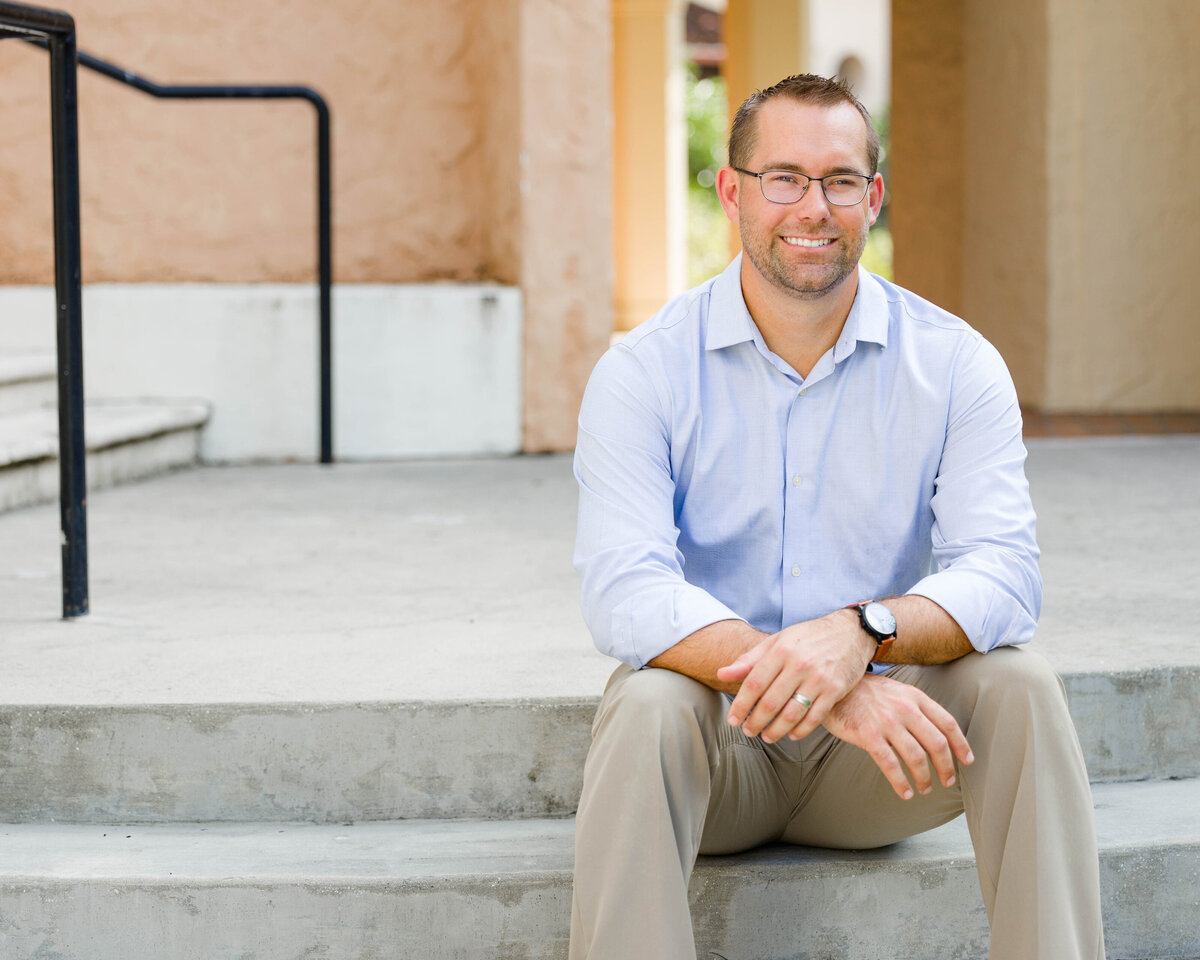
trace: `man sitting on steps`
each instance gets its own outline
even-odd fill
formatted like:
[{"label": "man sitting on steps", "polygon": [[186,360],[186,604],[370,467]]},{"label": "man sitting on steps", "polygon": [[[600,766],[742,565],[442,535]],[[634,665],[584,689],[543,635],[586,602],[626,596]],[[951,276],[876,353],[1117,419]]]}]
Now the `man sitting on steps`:
[{"label": "man sitting on steps", "polygon": [[738,110],[716,186],[724,209],[738,227],[744,251],[721,275],[677,298],[606,353],[591,376],[581,411],[575,466],[580,495],[576,565],[582,576],[583,611],[598,648],[620,660],[597,711],[578,815],[571,960],[695,960],[687,887],[697,854],[729,854],[772,841],[851,849],[884,846],[966,814],[991,931],[991,960],[1095,960],[1104,956],[1096,846],[1089,784],[1060,681],[1043,659],[1019,647],[1031,639],[1042,600],[1018,399],[996,350],[964,322],[857,265],[884,195],[876,136],[864,106],[839,82],[803,74],[752,95]]}]

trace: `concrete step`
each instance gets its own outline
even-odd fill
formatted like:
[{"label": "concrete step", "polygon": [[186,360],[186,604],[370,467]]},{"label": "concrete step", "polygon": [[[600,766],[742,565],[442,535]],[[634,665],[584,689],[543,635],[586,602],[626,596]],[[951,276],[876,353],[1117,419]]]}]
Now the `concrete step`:
[{"label": "concrete step", "polygon": [[[575,811],[597,698],[544,698],[471,702],[93,705],[0,706],[0,817],[8,822],[203,821],[300,820],[323,822],[431,818],[522,818],[569,815]],[[1195,717],[1200,714],[1200,666],[1177,666],[1135,671],[1067,674],[1066,679],[1074,719],[1094,782],[1200,776],[1200,754],[1195,745]]]},{"label": "concrete step", "polygon": [[[209,418],[208,406],[198,401],[141,400],[124,402],[108,401],[87,404],[85,412],[85,440],[87,448],[87,482],[89,491],[152,475],[197,462],[200,430]],[[58,420],[56,407],[42,407],[0,416],[0,512],[54,500],[58,495]]]},{"label": "concrete step", "polygon": [[40,353],[24,353],[7,355],[0,354],[0,416],[55,405],[57,396],[56,361],[54,354]]},{"label": "concrete step", "polygon": [[[566,956],[572,864],[571,819],[498,822],[407,821],[345,825],[283,824],[80,826],[45,824],[0,827],[0,944],[6,957],[52,956],[63,960],[127,960],[131,957],[252,957],[256,960],[293,960],[300,957],[560,960]],[[886,957],[890,960],[984,960],[988,934],[966,827],[958,821],[887,849],[849,852],[773,846],[735,857],[701,858],[693,880],[691,898],[701,958],[715,950],[731,960]],[[1109,960],[1200,957],[1200,780],[1101,785],[1095,791]]]}]

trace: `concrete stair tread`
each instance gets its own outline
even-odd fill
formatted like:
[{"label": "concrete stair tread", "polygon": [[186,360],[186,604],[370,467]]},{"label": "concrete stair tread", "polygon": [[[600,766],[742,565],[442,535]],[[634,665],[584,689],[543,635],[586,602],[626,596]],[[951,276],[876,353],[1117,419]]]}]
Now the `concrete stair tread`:
[{"label": "concrete stair tread", "polygon": [[[0,861],[0,882],[31,877],[197,881],[292,879],[298,881],[343,878],[431,881],[460,876],[558,875],[570,872],[573,861],[573,818],[523,820],[414,820],[328,824],[294,822],[133,824],[1,824],[4,854]],[[1191,847],[1200,861],[1200,778],[1092,785],[1101,853],[1125,852],[1144,847]],[[909,869],[937,861],[974,860],[965,821],[961,819],[889,847],[864,851],[846,851],[775,844],[730,857],[700,857],[700,867],[753,872],[774,870],[865,873],[877,869]]]},{"label": "concrete stair tread", "polygon": [[[99,450],[177,430],[200,427],[208,420],[209,410],[205,404],[195,401],[144,400],[140,401],[114,401],[87,403],[85,410],[85,443],[89,452]],[[0,469],[25,462],[58,457],[58,413],[52,407],[0,416]]]},{"label": "concrete stair tread", "polygon": [[55,379],[57,374],[57,363],[54,353],[34,352],[0,354],[0,386],[34,380]]},{"label": "concrete stair tread", "polygon": [[[0,827],[0,898],[7,946],[24,954],[108,959],[149,956],[252,956],[259,960],[291,960],[304,956],[413,956],[478,960],[513,957],[559,960],[566,956],[573,852],[571,820],[515,822],[408,822],[343,825],[273,824],[78,826],[47,824]],[[873,956],[899,960],[983,960],[988,934],[969,839],[961,820],[885,849],[861,852],[773,846],[731,857],[700,858],[689,892],[699,945],[737,960],[780,960],[812,955],[837,960]],[[1193,957],[1200,955],[1200,932],[1195,925],[1200,869],[1200,780],[1097,786],[1095,792],[1107,942],[1110,958]]]},{"label": "concrete stair tread", "polygon": [[[8,774],[0,780],[0,816],[10,821],[106,822],[255,821],[292,820],[324,822],[434,818],[534,818],[572,814],[576,807],[597,699],[593,697],[447,703],[443,702],[0,706],[1,757]],[[1200,669],[1140,676],[1066,676],[1072,713],[1093,781],[1200,776],[1194,733],[1196,704],[1200,699]],[[399,751],[403,761],[385,762]]]}]

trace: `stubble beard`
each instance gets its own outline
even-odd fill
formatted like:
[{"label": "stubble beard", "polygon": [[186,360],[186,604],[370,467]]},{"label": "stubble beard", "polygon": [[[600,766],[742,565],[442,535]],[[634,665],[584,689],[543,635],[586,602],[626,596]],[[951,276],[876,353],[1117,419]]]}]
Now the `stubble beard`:
[{"label": "stubble beard", "polygon": [[777,238],[770,234],[764,244],[761,240],[761,234],[752,235],[743,220],[739,231],[744,252],[758,272],[773,285],[789,296],[806,301],[819,300],[839,285],[856,269],[865,247],[867,234],[865,230],[857,239],[842,233],[836,242],[841,244],[838,257],[828,264],[819,276],[807,280],[785,258],[776,243]]}]

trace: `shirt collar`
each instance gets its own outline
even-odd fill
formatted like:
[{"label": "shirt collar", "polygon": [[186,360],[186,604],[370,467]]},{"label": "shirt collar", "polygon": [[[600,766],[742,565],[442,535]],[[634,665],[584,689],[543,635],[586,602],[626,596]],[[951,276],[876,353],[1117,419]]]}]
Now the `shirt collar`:
[{"label": "shirt collar", "polygon": [[713,282],[705,343],[705,350],[717,350],[740,343],[754,341],[758,335],[758,331],[745,303],[741,288],[741,271],[742,255],[740,252]]},{"label": "shirt collar", "polygon": [[858,286],[855,299],[834,349],[834,362],[839,363],[853,352],[858,342],[872,342],[886,348],[888,336],[889,307],[886,295],[877,278],[860,265],[858,269]]},{"label": "shirt collar", "polygon": [[[741,291],[740,278],[742,256],[740,252],[713,282],[705,346],[706,350],[717,350],[739,343],[759,340],[758,330],[748,310]],[[852,307],[834,349],[834,361],[839,363],[852,353],[857,342],[866,340],[887,347],[889,311],[886,295],[877,279],[860,265],[858,269],[858,287]]]}]

